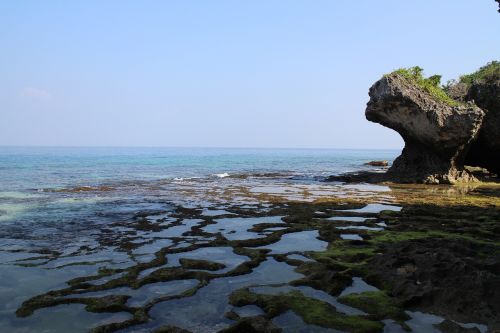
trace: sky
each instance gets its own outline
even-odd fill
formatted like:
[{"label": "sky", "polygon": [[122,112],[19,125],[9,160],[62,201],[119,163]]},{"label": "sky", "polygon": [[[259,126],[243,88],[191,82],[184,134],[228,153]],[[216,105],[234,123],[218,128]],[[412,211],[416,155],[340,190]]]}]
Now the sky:
[{"label": "sky", "polygon": [[426,0],[412,1],[390,0],[255,0],[249,1],[225,0],[132,1],[128,0],[22,1],[0,0],[0,145],[83,146],[115,146],[357,148],[399,149],[404,143],[396,132],[367,121],[364,116],[369,87],[384,74],[398,68],[419,65],[427,75],[442,74],[444,81],[475,70],[490,61],[500,59],[500,15],[494,0]]}]

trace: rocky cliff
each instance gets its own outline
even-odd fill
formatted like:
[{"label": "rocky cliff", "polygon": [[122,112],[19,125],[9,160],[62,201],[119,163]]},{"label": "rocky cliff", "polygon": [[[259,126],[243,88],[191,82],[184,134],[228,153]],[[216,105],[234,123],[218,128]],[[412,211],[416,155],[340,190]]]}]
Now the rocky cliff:
[{"label": "rocky cliff", "polygon": [[[448,86],[448,96],[439,86],[439,76],[423,79],[420,68],[416,67],[412,69],[396,71],[383,77],[372,86],[369,91],[370,101],[368,102],[365,115],[368,120],[379,123],[396,131],[404,138],[405,146],[401,155],[396,159],[387,174],[390,180],[401,182],[452,183],[475,180],[464,168],[464,164],[484,167],[497,174],[500,170],[500,77],[499,70],[490,71],[487,79],[479,75],[472,76]],[[498,62],[491,63],[500,68]]]},{"label": "rocky cliff", "polygon": [[466,165],[476,165],[487,169],[490,171],[500,175],[500,77],[492,77],[491,80],[485,79],[478,80],[472,83],[468,89],[465,99],[474,103],[484,110],[485,116],[477,139],[472,145],[465,161]]}]

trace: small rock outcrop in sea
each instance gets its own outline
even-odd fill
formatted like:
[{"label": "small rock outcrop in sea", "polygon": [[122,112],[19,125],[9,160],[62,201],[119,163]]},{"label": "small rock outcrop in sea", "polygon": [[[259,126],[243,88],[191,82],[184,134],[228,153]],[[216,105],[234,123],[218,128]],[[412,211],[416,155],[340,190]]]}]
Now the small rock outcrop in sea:
[{"label": "small rock outcrop in sea", "polygon": [[387,167],[389,165],[388,161],[384,160],[379,160],[375,161],[371,161],[364,164],[366,165],[378,167]]},{"label": "small rock outcrop in sea", "polygon": [[[473,103],[462,103],[453,100],[441,91],[445,95],[433,94],[432,88],[429,92],[424,84],[419,84],[403,72],[397,71],[383,77],[372,86],[369,91],[370,101],[368,102],[365,115],[368,120],[379,123],[396,131],[402,136],[405,142],[405,146],[401,154],[393,163],[387,174],[390,180],[400,182],[453,183],[461,181],[470,181],[472,177],[464,168],[464,162],[471,145],[478,135],[485,113]],[[421,69],[415,67],[413,75],[418,79],[421,75]],[[439,83],[439,78],[437,78],[436,87]]]}]

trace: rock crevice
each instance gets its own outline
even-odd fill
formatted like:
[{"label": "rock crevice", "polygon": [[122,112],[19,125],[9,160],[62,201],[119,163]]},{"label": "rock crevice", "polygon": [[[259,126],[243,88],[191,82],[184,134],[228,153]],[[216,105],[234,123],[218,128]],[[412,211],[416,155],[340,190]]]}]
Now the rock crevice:
[{"label": "rock crevice", "polygon": [[473,102],[481,108],[486,113],[477,139],[472,145],[466,159],[466,164],[486,168],[500,176],[500,77],[489,81],[481,82],[474,82],[467,91],[465,99]]},{"label": "rock crevice", "polygon": [[397,131],[404,138],[405,146],[401,155],[395,160],[387,174],[393,180],[399,182],[449,183],[468,181],[474,179],[464,168],[464,162],[471,145],[477,137],[485,115],[484,111],[473,103],[447,103],[436,98],[417,85],[413,84],[409,79],[397,73],[393,73],[383,77],[372,86],[369,91],[370,100],[367,105],[365,114],[367,119]]}]

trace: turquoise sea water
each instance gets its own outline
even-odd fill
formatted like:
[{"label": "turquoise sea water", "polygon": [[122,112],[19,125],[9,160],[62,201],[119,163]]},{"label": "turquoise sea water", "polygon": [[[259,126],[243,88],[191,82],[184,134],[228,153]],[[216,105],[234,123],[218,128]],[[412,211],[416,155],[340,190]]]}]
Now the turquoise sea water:
[{"label": "turquoise sea water", "polygon": [[118,211],[128,213],[147,208],[157,208],[159,196],[162,203],[170,201],[205,205],[206,196],[190,196],[188,201],[183,193],[187,188],[198,193],[228,187],[259,185],[262,190],[269,188],[273,191],[282,189],[284,185],[305,184],[316,184],[325,176],[367,168],[363,163],[376,159],[392,160],[399,152],[394,150],[263,149],[186,148],[56,148],[0,147],[0,223],[22,224],[65,222],[80,220],[103,222],[102,214]]},{"label": "turquoise sea water", "polygon": [[227,173],[231,175],[260,172],[275,172],[292,174],[298,177],[308,177],[329,175],[366,168],[362,164],[375,159],[393,160],[398,154],[399,150],[355,150],[323,149],[251,149],[205,148],[47,148],[0,147],[0,190],[5,191],[13,191],[65,186],[92,185],[121,181],[168,179],[194,177],[207,177]]},{"label": "turquoise sea water", "polygon": [[[392,160],[399,152],[392,150],[265,149],[186,148],[57,148],[0,147],[0,222],[44,222],[46,218],[54,221],[88,217],[103,207],[103,201],[110,205],[120,200],[132,200],[135,206],[158,193],[147,189],[161,185],[161,194],[165,200],[174,199],[174,194],[168,191],[174,186],[178,186],[180,181],[189,181],[190,185],[199,189],[201,185],[206,189],[213,185],[218,185],[244,183],[245,177],[258,174],[267,174],[266,179],[260,179],[260,184],[268,185],[277,180],[284,180],[288,183],[316,182],[323,177],[334,174],[366,168],[363,163],[376,159]],[[102,191],[85,192],[78,195],[52,192],[62,189],[84,187],[94,188],[101,186],[113,186],[112,194]],[[139,209],[132,206],[130,210]],[[110,208],[105,205],[103,209]]]}]

